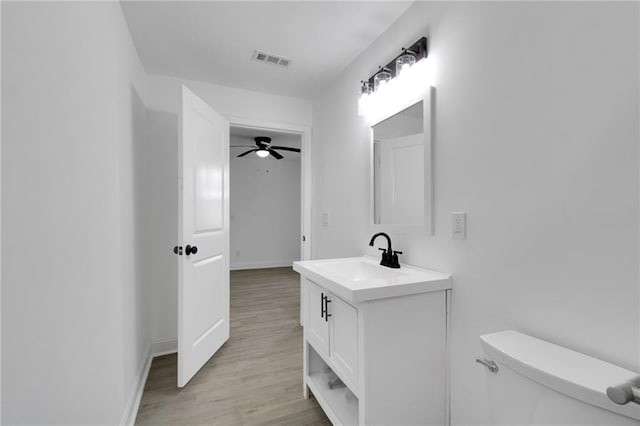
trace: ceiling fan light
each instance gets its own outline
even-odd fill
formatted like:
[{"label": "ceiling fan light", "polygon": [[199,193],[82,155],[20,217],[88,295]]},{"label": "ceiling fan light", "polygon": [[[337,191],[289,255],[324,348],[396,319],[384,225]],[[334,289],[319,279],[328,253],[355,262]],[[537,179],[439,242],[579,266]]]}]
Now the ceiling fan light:
[{"label": "ceiling fan light", "polygon": [[256,155],[262,158],[269,156],[269,152],[267,150],[261,149],[256,151]]}]

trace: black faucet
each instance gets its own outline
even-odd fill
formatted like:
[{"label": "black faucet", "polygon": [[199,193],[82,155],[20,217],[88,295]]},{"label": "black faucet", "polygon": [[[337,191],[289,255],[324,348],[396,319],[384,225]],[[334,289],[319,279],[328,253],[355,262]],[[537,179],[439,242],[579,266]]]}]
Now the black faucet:
[{"label": "black faucet", "polygon": [[373,235],[370,241],[369,245],[373,247],[374,242],[377,237],[382,236],[386,238],[388,243],[388,249],[379,248],[379,250],[383,251],[381,260],[380,265],[392,268],[401,268],[398,259],[398,255],[403,253],[400,251],[393,251],[390,237],[385,233],[381,232]]}]

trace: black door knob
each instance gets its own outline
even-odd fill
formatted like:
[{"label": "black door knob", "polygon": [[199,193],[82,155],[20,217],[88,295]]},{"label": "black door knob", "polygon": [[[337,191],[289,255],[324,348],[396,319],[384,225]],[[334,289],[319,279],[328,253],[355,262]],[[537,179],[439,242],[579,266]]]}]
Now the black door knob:
[{"label": "black door knob", "polygon": [[187,256],[193,254],[197,254],[198,251],[197,246],[195,246],[187,245],[185,248],[185,253]]},{"label": "black door knob", "polygon": [[173,251],[174,253],[178,255],[182,255],[182,250],[183,250],[182,246],[174,246]]}]

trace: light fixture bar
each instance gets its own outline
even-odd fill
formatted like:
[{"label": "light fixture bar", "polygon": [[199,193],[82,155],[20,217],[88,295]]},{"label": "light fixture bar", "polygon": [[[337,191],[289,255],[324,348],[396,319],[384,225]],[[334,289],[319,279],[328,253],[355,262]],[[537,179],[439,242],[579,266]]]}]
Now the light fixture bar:
[{"label": "light fixture bar", "polygon": [[391,73],[391,78],[396,77],[396,60],[407,52],[412,53],[416,58],[416,62],[428,56],[428,40],[426,37],[422,37],[410,46],[407,48],[402,48],[402,52],[391,60],[390,62],[377,71],[366,80],[370,85],[367,87],[374,88],[374,78],[382,69]]}]

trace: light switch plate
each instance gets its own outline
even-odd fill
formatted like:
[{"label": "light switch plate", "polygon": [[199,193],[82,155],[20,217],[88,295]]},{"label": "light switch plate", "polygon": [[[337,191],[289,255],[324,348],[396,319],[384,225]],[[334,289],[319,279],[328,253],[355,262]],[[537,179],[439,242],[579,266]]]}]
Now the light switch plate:
[{"label": "light switch plate", "polygon": [[455,239],[462,239],[462,240],[466,239],[466,212],[452,212],[452,238]]}]

